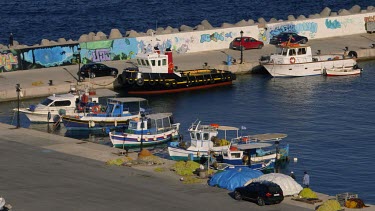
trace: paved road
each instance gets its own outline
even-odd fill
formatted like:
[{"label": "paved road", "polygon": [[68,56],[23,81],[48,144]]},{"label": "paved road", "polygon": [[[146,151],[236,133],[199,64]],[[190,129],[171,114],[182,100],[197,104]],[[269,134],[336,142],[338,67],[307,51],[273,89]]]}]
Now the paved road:
[{"label": "paved road", "polygon": [[[62,210],[138,210],[249,210],[274,210],[297,211],[314,210],[310,207],[306,208],[285,203],[270,206],[260,207],[254,203],[243,201],[239,202],[231,198],[228,191],[203,184],[185,185],[180,182],[169,177],[163,178],[152,173],[127,167],[106,166],[104,162],[100,161],[58,152],[49,148],[61,146],[63,148],[81,146],[76,144],[77,140],[62,137],[22,128],[17,130],[12,126],[0,124],[0,165],[1,169],[0,180],[0,194],[13,206],[13,210],[21,211]],[[84,155],[95,156],[87,154],[91,147],[82,147],[77,154]],[[112,151],[109,146],[100,146],[105,151]],[[70,152],[76,150],[71,148]]]}]

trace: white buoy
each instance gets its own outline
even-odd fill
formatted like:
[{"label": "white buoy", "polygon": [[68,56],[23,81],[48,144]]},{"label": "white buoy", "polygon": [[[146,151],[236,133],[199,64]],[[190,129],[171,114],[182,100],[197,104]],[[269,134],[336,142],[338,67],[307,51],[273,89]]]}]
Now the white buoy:
[{"label": "white buoy", "polygon": [[293,162],[297,162],[298,160],[299,159],[295,157],[293,160],[295,161]]}]

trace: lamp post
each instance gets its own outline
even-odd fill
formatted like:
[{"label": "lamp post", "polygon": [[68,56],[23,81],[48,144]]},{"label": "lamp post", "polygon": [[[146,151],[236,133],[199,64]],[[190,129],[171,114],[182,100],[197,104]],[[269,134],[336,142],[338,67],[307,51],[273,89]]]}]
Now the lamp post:
[{"label": "lamp post", "polygon": [[242,44],[243,40],[242,42],[243,35],[243,31],[241,29],[240,33],[241,37],[240,45],[241,57],[241,64],[243,64],[243,48]]},{"label": "lamp post", "polygon": [[143,135],[144,123],[144,119],[145,115],[144,112],[141,112],[141,140],[140,151],[144,150],[143,149]]},{"label": "lamp post", "polygon": [[20,95],[21,89],[20,84],[16,84],[17,100],[17,124],[16,128],[20,128],[20,117],[19,113],[20,107]]},{"label": "lamp post", "polygon": [[78,79],[80,83],[81,79],[80,67],[81,59],[80,54],[81,48],[79,47],[78,46],[77,51],[76,57],[78,64],[78,76],[79,78]]}]

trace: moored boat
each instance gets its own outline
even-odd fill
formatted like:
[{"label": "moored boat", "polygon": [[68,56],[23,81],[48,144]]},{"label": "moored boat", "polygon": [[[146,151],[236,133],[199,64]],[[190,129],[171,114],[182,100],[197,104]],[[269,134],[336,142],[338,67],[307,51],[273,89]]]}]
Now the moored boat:
[{"label": "moored boat", "polygon": [[362,68],[357,67],[359,66],[354,66],[354,68],[339,67],[331,68],[325,68],[323,71],[323,75],[330,76],[341,76],[356,75],[361,74],[362,70]]},{"label": "moored boat", "polygon": [[152,146],[165,143],[172,140],[179,138],[179,129],[180,123],[174,123],[172,116],[172,113],[159,113],[155,114],[151,114],[144,117],[136,118],[130,120],[127,129],[120,131],[112,131],[108,134],[112,143],[113,147],[125,149],[140,147],[141,145],[144,147]]},{"label": "moored boat", "polygon": [[141,54],[137,55],[137,68],[126,68],[118,78],[118,82],[123,86],[121,87],[130,94],[155,94],[172,93],[192,90],[196,90],[231,85],[232,81],[236,79],[236,75],[230,71],[213,69],[208,67],[200,69],[188,70],[178,70],[173,63],[172,51],[170,49],[166,49],[165,54],[161,54],[160,50],[156,49],[155,52],[147,54]]},{"label": "moored boat", "polygon": [[276,53],[269,56],[263,56],[260,61],[260,64],[264,66],[267,71],[274,77],[290,77],[307,76],[322,75],[325,68],[326,69],[334,69],[338,67],[344,67],[348,69],[355,69],[357,62],[356,63],[357,53],[354,51],[349,51],[348,55],[342,54],[335,54],[325,55],[321,54],[315,55],[312,54],[312,50],[310,46],[306,44],[285,44],[276,46]]},{"label": "moored boat", "polygon": [[[238,128],[234,127],[224,126],[220,126],[217,124],[204,125],[200,123],[202,122],[198,120],[192,124],[188,130],[190,135],[190,142],[187,143],[183,142],[173,142],[169,143],[168,150],[169,155],[172,160],[180,161],[181,160],[190,160],[199,161],[203,157],[208,157],[212,153],[220,153],[224,149],[229,148],[230,142],[226,138],[226,131],[232,130],[237,132],[238,137]],[[225,131],[225,136],[221,138],[218,137],[219,130]]]},{"label": "moored boat", "polygon": [[129,97],[124,98],[111,98],[107,99],[107,106],[101,106],[93,107],[93,112],[85,115],[63,115],[62,118],[63,123],[67,130],[98,130],[98,129],[107,131],[110,129],[123,127],[123,128],[127,127],[130,119],[135,118],[139,118],[141,114],[144,110],[141,106],[145,101],[147,104],[147,100],[143,98]]}]

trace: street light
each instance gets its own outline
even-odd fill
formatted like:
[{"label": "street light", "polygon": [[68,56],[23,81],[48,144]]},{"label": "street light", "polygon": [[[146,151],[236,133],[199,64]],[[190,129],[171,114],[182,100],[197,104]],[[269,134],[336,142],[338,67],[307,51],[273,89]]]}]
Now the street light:
[{"label": "street light", "polygon": [[243,64],[243,48],[242,43],[243,33],[244,33],[241,29],[240,33],[241,37],[240,45],[241,57],[241,64]]},{"label": "street light", "polygon": [[20,117],[19,113],[20,107],[20,95],[21,89],[20,84],[16,84],[17,100],[18,103],[17,110],[18,108],[17,113],[17,124],[16,128],[20,128]]},{"label": "street light", "polygon": [[141,140],[140,151],[144,150],[143,149],[143,135],[144,123],[144,119],[145,115],[144,112],[141,112]]},{"label": "street light", "polygon": [[80,68],[81,58],[80,54],[81,48],[79,47],[78,46],[77,51],[76,58],[78,62],[78,75],[79,79],[78,77],[79,83],[81,81],[81,77]]}]

